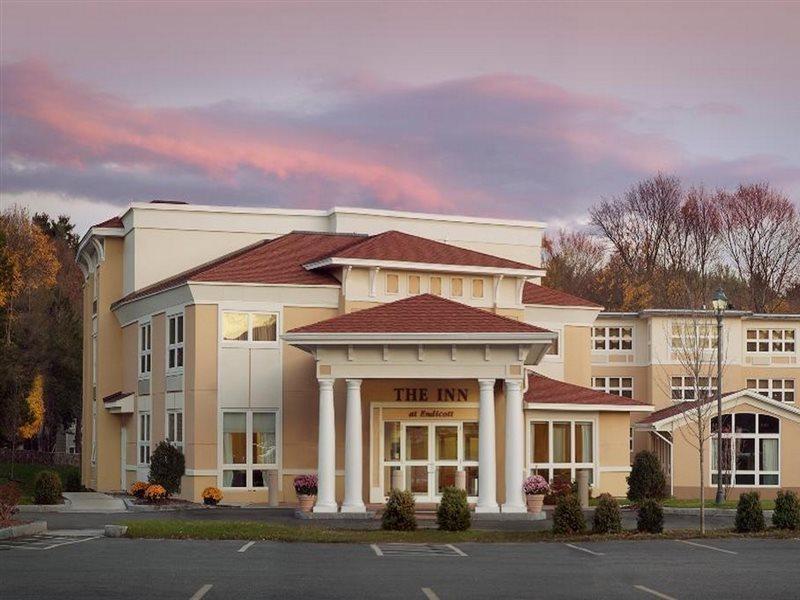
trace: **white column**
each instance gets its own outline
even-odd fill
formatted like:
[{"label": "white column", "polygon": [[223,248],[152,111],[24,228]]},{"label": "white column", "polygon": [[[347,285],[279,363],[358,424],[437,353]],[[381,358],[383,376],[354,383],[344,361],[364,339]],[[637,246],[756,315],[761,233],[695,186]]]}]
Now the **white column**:
[{"label": "white column", "polygon": [[361,379],[347,379],[346,429],[345,434],[345,492],[344,501],[341,508],[341,512],[354,513],[361,513],[366,511],[362,493],[362,426]]},{"label": "white column", "polygon": [[334,410],[333,379],[319,379],[319,422],[318,445],[318,495],[313,511],[325,513],[337,512],[338,508],[335,497],[335,423]]},{"label": "white column", "polygon": [[528,511],[524,501],[522,486],[524,479],[524,444],[522,396],[522,380],[507,380],[505,382],[506,415],[505,426],[506,432],[505,455],[505,502],[502,507],[502,511],[506,513],[520,513]]},{"label": "white column", "polygon": [[480,391],[479,403],[479,462],[478,481],[479,485],[478,500],[475,510],[476,513],[499,513],[496,491],[496,451],[494,379],[478,379]]}]

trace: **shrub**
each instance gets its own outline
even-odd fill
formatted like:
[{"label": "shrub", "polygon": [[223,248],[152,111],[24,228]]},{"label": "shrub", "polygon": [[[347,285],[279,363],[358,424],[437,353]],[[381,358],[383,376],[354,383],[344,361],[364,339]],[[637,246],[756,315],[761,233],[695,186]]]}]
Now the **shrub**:
[{"label": "shrub", "polygon": [[216,486],[211,486],[204,489],[202,493],[202,496],[206,504],[216,505],[223,497],[222,493]]},{"label": "shrub", "polygon": [[158,484],[152,484],[147,487],[144,493],[144,499],[149,502],[153,503],[157,503],[162,501],[166,499],[168,495],[166,489],[162,486]]},{"label": "shrub", "polygon": [[526,495],[547,495],[550,491],[550,487],[546,479],[540,475],[531,475],[525,479],[523,486],[523,490]]},{"label": "shrub", "polygon": [[389,495],[382,517],[382,529],[389,530],[411,531],[416,530],[417,526],[415,514],[415,501],[410,491],[392,490]]},{"label": "shrub", "polygon": [[557,479],[550,484],[550,491],[545,497],[544,504],[551,505],[557,504],[558,500],[562,497],[572,494],[577,496],[577,487],[574,483],[567,480]]},{"label": "shrub", "polygon": [[299,495],[317,495],[318,491],[318,478],[316,474],[306,474],[295,477],[294,484],[295,492]]},{"label": "shrub", "polygon": [[469,529],[471,522],[471,518],[467,498],[466,491],[453,487],[448,487],[444,489],[442,499],[437,509],[437,523],[440,530],[455,531],[463,531]]},{"label": "shrub", "polygon": [[185,473],[185,458],[180,449],[166,441],[162,441],[156,447],[151,456],[149,475],[149,483],[157,484],[165,489],[168,496],[180,492],[181,486],[181,479]]},{"label": "shrub", "polygon": [[616,499],[609,494],[605,493],[600,496],[593,517],[593,531],[596,533],[618,533],[622,532],[621,515],[619,505]]},{"label": "shrub", "polygon": [[149,487],[149,483],[141,481],[135,481],[129,489],[129,494],[135,497],[140,498],[144,497],[145,490]]},{"label": "shrub", "polygon": [[758,492],[747,492],[740,495],[738,503],[734,526],[737,532],[755,532],[764,530],[766,526],[763,512]]},{"label": "shrub", "polygon": [[641,502],[638,507],[637,516],[637,529],[640,532],[655,533],[662,533],[664,517],[663,509],[660,503],[654,499],[650,498]]},{"label": "shrub", "polygon": [[566,534],[583,533],[586,529],[586,522],[580,504],[579,500],[576,495],[570,493],[559,497],[553,516],[553,533],[558,534]]},{"label": "shrub", "polygon": [[76,469],[71,469],[66,472],[64,480],[64,491],[71,492],[79,492],[82,490],[82,486],[80,478],[80,471]]},{"label": "shrub", "polygon": [[60,475],[56,471],[48,470],[43,470],[36,476],[34,487],[34,504],[57,504],[61,502],[62,486]]},{"label": "shrub", "polygon": [[634,502],[638,502],[650,498],[662,501],[667,495],[667,482],[658,457],[653,453],[645,450],[636,454],[630,474],[627,478],[629,488],[627,494],[628,499]]},{"label": "shrub", "polygon": [[793,491],[784,491],[782,490],[778,492],[775,502],[775,506],[772,518],[772,523],[774,527],[781,529],[788,529],[795,530],[800,529],[800,501],[797,494]]},{"label": "shrub", "polygon": [[0,525],[4,525],[9,524],[13,516],[18,510],[17,506],[21,497],[21,491],[16,482],[10,481],[0,485]]}]

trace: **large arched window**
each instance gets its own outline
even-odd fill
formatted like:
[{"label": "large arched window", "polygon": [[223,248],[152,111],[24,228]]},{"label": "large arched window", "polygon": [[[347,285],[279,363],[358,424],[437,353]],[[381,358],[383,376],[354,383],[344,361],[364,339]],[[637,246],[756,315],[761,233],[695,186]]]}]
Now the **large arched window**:
[{"label": "large arched window", "polygon": [[[734,486],[780,486],[780,420],[773,416],[760,413],[736,413],[722,416],[722,461],[723,483],[729,486],[732,480]],[[713,486],[717,484],[717,417],[712,419],[712,431],[716,435],[712,436],[711,476]]]}]

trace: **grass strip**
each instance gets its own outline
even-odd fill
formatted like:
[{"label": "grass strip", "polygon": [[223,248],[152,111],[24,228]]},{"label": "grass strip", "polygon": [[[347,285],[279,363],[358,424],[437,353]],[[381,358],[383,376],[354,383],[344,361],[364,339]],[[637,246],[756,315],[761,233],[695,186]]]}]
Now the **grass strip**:
[{"label": "grass strip", "polygon": [[[140,520],[124,523],[128,526],[127,537],[141,539],[257,540],[314,543],[370,543],[393,542],[418,543],[511,543],[544,542],[630,540],[671,539],[695,539],[700,537],[697,530],[673,530],[660,534],[642,534],[632,531],[611,535],[584,534],[565,536],[557,536],[548,531],[506,531],[470,530],[462,532],[451,532],[428,529],[407,532],[372,530],[339,529],[305,525],[287,525],[255,521]],[[729,530],[708,531],[704,538],[794,538],[799,534],[795,531],[770,529],[756,534],[739,534]]]}]

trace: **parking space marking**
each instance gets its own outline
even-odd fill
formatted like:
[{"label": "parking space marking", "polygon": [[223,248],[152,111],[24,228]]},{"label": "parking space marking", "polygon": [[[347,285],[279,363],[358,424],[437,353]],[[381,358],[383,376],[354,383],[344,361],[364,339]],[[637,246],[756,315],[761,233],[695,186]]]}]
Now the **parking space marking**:
[{"label": "parking space marking", "polygon": [[445,545],[461,556],[465,557],[469,556],[466,553],[457,547],[451,544],[449,544]]},{"label": "parking space marking", "polygon": [[723,553],[731,554],[736,555],[739,553],[734,551],[724,549],[709,545],[693,542],[685,540],[675,540],[685,544],[707,549]]},{"label": "parking space marking", "polygon": [[424,587],[425,588],[421,588],[421,590],[428,600],[439,600],[439,598],[437,594],[430,588]]},{"label": "parking space marking", "polygon": [[72,536],[41,534],[9,540],[3,540],[0,544],[0,550],[10,550],[14,549],[27,550],[50,550],[62,546],[75,544],[100,538],[101,536]]},{"label": "parking space marking", "polygon": [[205,584],[199,589],[195,593],[189,600],[201,600],[208,592],[212,588],[212,584]]},{"label": "parking space marking", "polygon": [[654,596],[663,600],[676,600],[676,598],[662,593],[642,585],[633,585],[634,588]]},{"label": "parking space marking", "polygon": [[378,557],[468,557],[466,553],[451,544],[434,544],[412,543],[386,543],[382,544],[372,544],[371,547]]},{"label": "parking space marking", "polygon": [[377,544],[371,544],[371,546],[370,546],[377,556],[383,556],[383,553]]},{"label": "parking space marking", "polygon": [[605,554],[593,551],[587,548],[582,547],[568,543],[565,543],[564,545],[571,548],[596,556],[602,556]]},{"label": "parking space marking", "polygon": [[250,541],[245,544],[240,548],[236,552],[243,553],[247,551],[247,550],[255,544],[255,541]]}]

